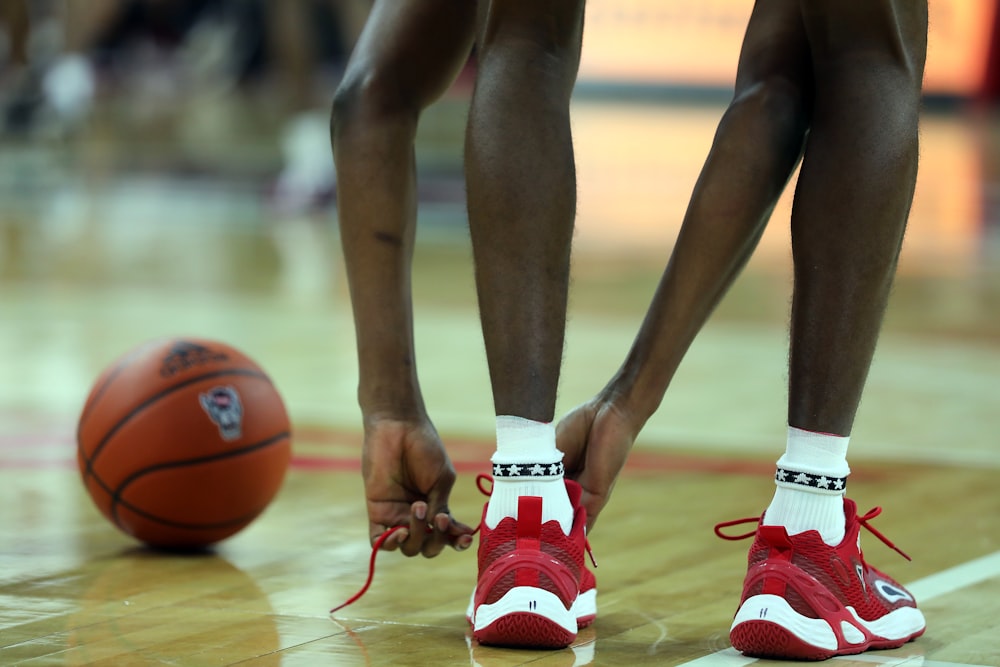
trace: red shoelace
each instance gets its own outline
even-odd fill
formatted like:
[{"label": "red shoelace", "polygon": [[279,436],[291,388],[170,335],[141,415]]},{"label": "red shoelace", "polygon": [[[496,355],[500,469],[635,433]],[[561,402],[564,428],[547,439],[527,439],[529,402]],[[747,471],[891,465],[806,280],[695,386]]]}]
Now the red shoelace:
[{"label": "red shoelace", "polygon": [[[390,528],[380,534],[373,544],[369,562],[369,567],[366,580],[360,590],[350,597],[344,602],[334,607],[329,611],[331,615],[355,602],[363,596],[370,587],[374,578],[376,561],[377,556],[382,547],[389,537],[399,530],[408,527],[403,525],[397,525]],[[483,485],[484,480],[492,481],[492,476],[484,473],[479,473],[476,478],[476,486],[485,496],[491,496],[492,490],[486,489]],[[479,532],[481,525],[477,525],[472,535]],[[426,532],[432,532],[432,528],[428,525]]]},{"label": "red shoelace", "polygon": [[[882,507],[875,507],[864,514],[857,517],[860,524],[890,548],[897,552],[907,560],[913,560],[898,547],[882,533],[867,522],[882,514]],[[722,539],[734,541],[742,540],[755,536],[756,528],[752,531],[737,535],[727,535],[721,529],[750,523],[759,524],[761,517],[750,517],[742,519],[728,521],[717,524],[714,528],[715,534]]]},{"label": "red shoelace", "polygon": [[[361,589],[342,603],[332,608],[329,613],[332,614],[352,604],[362,597],[370,587],[374,578],[377,555],[390,536],[399,530],[408,527],[403,525],[396,525],[381,533],[372,546],[367,577]],[[486,481],[493,482],[492,475],[480,473],[476,477],[476,484],[479,491],[484,495],[488,497],[492,495],[492,486],[489,490],[485,486]],[[597,567],[588,540],[586,544],[586,550],[594,567]],[[471,534],[476,535],[482,527],[480,523]],[[428,525],[426,532],[432,532],[432,528]]]}]

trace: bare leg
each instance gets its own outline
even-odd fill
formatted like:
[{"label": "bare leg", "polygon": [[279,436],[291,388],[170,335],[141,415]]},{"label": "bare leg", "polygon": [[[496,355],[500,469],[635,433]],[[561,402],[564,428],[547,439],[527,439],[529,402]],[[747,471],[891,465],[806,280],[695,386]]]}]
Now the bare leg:
[{"label": "bare leg", "polygon": [[481,317],[496,412],[549,423],[553,418],[562,356],[576,196],[575,167],[569,119],[569,101],[578,68],[583,20],[583,0],[494,0],[487,4],[479,42],[479,68],[467,132],[466,165],[469,213]]},{"label": "bare leg", "polygon": [[0,0],[0,26],[6,34],[8,45],[8,58],[13,65],[27,65],[27,45],[30,29],[30,24],[28,8],[24,0]]},{"label": "bare leg", "polygon": [[756,5],[743,43],[733,99],[721,120],[711,149],[692,194],[679,235],[643,325],[626,362],[608,388],[611,392],[624,395],[630,411],[642,424],[656,410],[689,345],[749,259],[799,159],[809,121],[811,90],[808,50],[796,0],[772,0]]},{"label": "bare leg", "polygon": [[801,2],[815,70],[816,105],[792,214],[792,234],[795,275],[791,333],[789,425],[808,430],[849,436],[875,348],[894,273],[915,184],[918,154],[918,117],[923,66],[926,52],[927,3],[910,0],[855,2],[809,0]]},{"label": "bare leg", "polygon": [[85,54],[90,52],[101,37],[110,24],[116,20],[123,10],[123,0],[98,0],[89,3],[63,2],[64,15],[62,21],[65,34],[64,52]]},{"label": "bare leg", "polygon": [[344,44],[352,45],[356,44],[373,4],[372,0],[330,0],[331,9],[337,17],[341,30],[341,39]]},{"label": "bare leg", "polygon": [[[917,125],[927,29],[927,3],[914,0],[801,0],[801,12],[811,51],[815,103],[791,216],[794,275],[791,333],[788,431],[785,452],[777,461],[774,496],[761,519],[749,556],[743,596],[729,636],[734,647],[747,655],[819,659],[876,647],[897,647],[923,633],[926,624],[912,596],[903,587],[866,564],[860,548],[860,527],[871,515],[859,519],[855,503],[845,498],[849,436],[878,337],[913,194],[917,165]],[[855,638],[815,641],[798,629],[821,618],[834,631],[843,630],[847,608],[858,624],[878,638],[865,642]],[[791,600],[807,600],[808,611],[768,616],[776,608],[792,609]],[[789,576],[781,567],[795,561],[814,578]],[[881,600],[873,606],[857,604],[869,594]],[[825,582],[826,596],[804,581]],[[881,585],[889,585],[894,594],[878,598]],[[857,572],[857,577],[842,577],[844,572]]]},{"label": "bare leg", "polygon": [[314,83],[315,55],[315,48],[308,15],[311,5],[304,0],[289,2],[285,0],[268,0],[266,7],[269,28],[267,36],[269,47],[274,56],[281,81],[282,93],[291,113],[312,109],[316,106]]}]

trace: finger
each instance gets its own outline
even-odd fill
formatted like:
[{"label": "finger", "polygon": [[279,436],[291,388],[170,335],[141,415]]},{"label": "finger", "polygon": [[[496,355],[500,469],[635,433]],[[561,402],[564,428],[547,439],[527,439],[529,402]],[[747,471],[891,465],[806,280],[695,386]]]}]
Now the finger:
[{"label": "finger", "polygon": [[585,486],[581,497],[581,505],[585,508],[587,515],[587,531],[589,536],[597,520],[599,515],[610,499],[611,492],[614,486],[614,482],[612,482],[606,493],[597,493],[587,490]]},{"label": "finger", "polygon": [[[376,523],[369,521],[369,530],[370,544],[373,548],[378,541],[389,528],[382,524]],[[390,538],[382,544],[380,548],[383,550],[392,550],[395,546],[395,541]],[[392,542],[394,546],[390,547],[386,542]]]},{"label": "finger", "polygon": [[427,522],[427,504],[421,501],[417,501],[411,505],[409,529],[407,539],[399,541],[400,550],[403,554],[408,557],[416,556],[422,552],[423,546],[427,536],[428,527]]},{"label": "finger", "polygon": [[[439,512],[428,520],[427,525],[429,531],[425,536],[421,551],[422,555],[427,558],[433,558],[440,554],[446,546],[451,542],[447,530],[447,521],[442,521],[442,517],[449,518],[450,516],[446,510],[443,512]],[[446,530],[440,530],[443,525]]]},{"label": "finger", "polygon": [[[397,526],[393,533],[385,538],[379,546],[379,549],[383,551],[393,551],[399,548],[400,543],[408,538],[409,531],[406,527]],[[386,532],[393,530],[383,525],[371,523],[370,526],[370,542],[373,547],[382,539]]]},{"label": "finger", "polygon": [[433,558],[439,555],[447,544],[447,538],[442,534],[434,529],[425,539],[421,548],[421,554],[427,558]]},{"label": "finger", "polygon": [[581,504],[585,509],[587,514],[586,533],[590,537],[600,511],[600,507],[601,503],[597,500],[595,500],[595,496],[584,490],[581,496]]},{"label": "finger", "polygon": [[428,493],[428,505],[430,509],[432,518],[430,525],[434,528],[433,533],[424,546],[423,554],[427,557],[435,557],[447,546],[455,546],[458,537],[458,533],[453,534],[453,525],[454,521],[448,508],[448,500],[455,481],[455,474],[450,468],[443,472]]},{"label": "finger", "polygon": [[564,454],[563,462],[566,477],[575,480],[585,466],[585,454],[587,442],[589,435],[590,421],[581,406],[572,411],[557,424],[556,431],[557,448]]},{"label": "finger", "polygon": [[472,544],[474,540],[474,529],[467,525],[454,519],[450,513],[442,512],[435,516],[433,521],[436,532],[440,534],[443,538],[445,543],[458,551],[463,551],[469,548]]}]

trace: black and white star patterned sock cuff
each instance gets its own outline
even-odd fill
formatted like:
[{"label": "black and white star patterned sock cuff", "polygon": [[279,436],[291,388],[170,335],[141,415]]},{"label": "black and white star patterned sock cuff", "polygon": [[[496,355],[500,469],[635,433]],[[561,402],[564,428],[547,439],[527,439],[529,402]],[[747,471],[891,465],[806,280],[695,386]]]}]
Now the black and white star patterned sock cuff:
[{"label": "black and white star patterned sock cuff", "polygon": [[551,463],[528,463],[493,464],[493,476],[497,479],[531,479],[540,480],[561,478],[564,473],[564,467],[562,461]]},{"label": "black and white star patterned sock cuff", "polygon": [[783,487],[804,490],[810,490],[823,493],[838,494],[843,494],[846,487],[847,477],[837,477],[808,473],[779,467],[776,469],[775,480],[776,484]]}]

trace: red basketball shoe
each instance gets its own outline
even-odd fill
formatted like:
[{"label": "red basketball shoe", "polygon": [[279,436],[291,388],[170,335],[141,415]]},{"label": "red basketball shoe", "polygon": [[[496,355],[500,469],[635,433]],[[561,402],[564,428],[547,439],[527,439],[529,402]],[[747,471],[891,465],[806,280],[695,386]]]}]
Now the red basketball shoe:
[{"label": "red basketball shoe", "polygon": [[[528,647],[565,648],[576,638],[580,618],[586,626],[596,615],[596,590],[593,576],[585,577],[584,553],[588,547],[585,535],[586,511],[579,505],[580,493],[578,484],[566,481],[575,513],[571,532],[566,536],[557,521],[542,522],[542,498],[527,495],[518,499],[518,519],[505,518],[492,530],[486,527],[484,506],[478,555],[479,575],[473,598],[473,636],[482,644]],[[579,603],[584,584],[589,587]]]},{"label": "red basketball shoe", "polygon": [[730,636],[733,647],[748,656],[800,660],[821,660],[840,655],[856,654],[871,649],[896,648],[921,635],[925,629],[925,621],[912,595],[896,581],[866,563],[860,548],[860,527],[864,526],[885,543],[909,560],[907,556],[867,522],[880,514],[882,508],[876,508],[859,517],[854,501],[845,498],[846,534],[839,546],[832,547],[823,542],[818,532],[811,531],[789,536],[783,527],[759,525],[754,533],[730,537],[720,532],[721,528],[761,519],[745,519],[716,525],[716,534],[725,539],[736,540],[756,535],[748,556],[748,566],[741,602],[731,627]]},{"label": "red basketball shoe", "polygon": [[[594,622],[597,613],[596,596],[596,578],[591,570],[584,561],[584,568],[581,573],[580,588],[571,610],[572,614],[576,617],[578,629],[586,628]],[[565,482],[571,505],[575,508],[581,503],[582,489],[579,484],[571,480]],[[493,480],[490,475],[480,474],[477,478],[477,486],[484,495],[490,496],[492,491],[485,489],[484,482]],[[475,594],[474,590],[466,611],[466,619],[470,624],[474,624]],[[596,566],[588,541],[586,551],[592,563]]]}]

